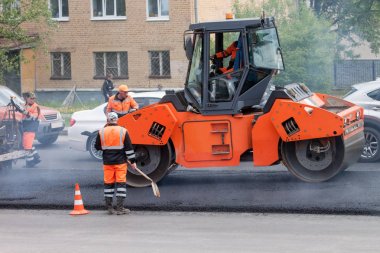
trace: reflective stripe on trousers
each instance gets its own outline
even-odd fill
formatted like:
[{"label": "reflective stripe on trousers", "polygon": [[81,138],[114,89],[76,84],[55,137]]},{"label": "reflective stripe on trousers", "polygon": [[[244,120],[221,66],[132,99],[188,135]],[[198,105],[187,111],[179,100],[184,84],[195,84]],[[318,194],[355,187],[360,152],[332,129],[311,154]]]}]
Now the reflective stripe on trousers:
[{"label": "reflective stripe on trousers", "polygon": [[107,198],[113,198],[114,194],[114,184],[104,184],[104,197]]},{"label": "reflective stripe on trousers", "polygon": [[126,188],[126,184],[124,183],[116,183],[116,197],[124,197],[125,199],[127,190]]}]

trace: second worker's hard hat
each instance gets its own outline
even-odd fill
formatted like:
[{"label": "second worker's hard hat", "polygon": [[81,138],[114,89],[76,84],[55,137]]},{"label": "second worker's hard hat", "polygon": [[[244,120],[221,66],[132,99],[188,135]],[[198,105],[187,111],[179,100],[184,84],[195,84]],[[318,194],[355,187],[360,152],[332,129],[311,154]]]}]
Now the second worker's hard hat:
[{"label": "second worker's hard hat", "polygon": [[129,90],[127,85],[121,85],[118,87],[118,91],[121,92],[128,92],[128,90]]},{"label": "second worker's hard hat", "polygon": [[117,113],[113,112],[109,112],[107,115],[107,118],[108,122],[112,123],[116,123],[118,119],[118,117]]}]

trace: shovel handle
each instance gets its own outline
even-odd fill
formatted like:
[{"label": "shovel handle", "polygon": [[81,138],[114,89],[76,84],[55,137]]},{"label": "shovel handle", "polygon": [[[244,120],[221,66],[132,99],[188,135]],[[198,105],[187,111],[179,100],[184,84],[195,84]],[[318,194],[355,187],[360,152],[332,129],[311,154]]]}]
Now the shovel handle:
[{"label": "shovel handle", "polygon": [[136,167],[135,169],[144,177],[148,180],[152,182],[154,181],[139,169]]},{"label": "shovel handle", "polygon": [[[138,170],[137,165],[134,169],[138,172],[140,173],[138,174],[140,174],[148,180],[152,182],[154,181],[143,172],[139,169]],[[132,164],[128,161],[128,162],[130,165]]]}]

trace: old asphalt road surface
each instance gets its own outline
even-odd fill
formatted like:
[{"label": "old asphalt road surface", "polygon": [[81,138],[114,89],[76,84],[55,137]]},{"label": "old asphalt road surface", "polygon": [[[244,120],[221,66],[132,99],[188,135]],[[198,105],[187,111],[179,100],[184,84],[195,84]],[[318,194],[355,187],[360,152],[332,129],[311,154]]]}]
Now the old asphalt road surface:
[{"label": "old asphalt road surface", "polygon": [[[275,212],[290,213],[369,214],[380,215],[380,164],[356,164],[333,180],[323,183],[313,184],[301,182],[288,173],[282,166],[259,168],[252,168],[251,162],[244,162],[240,167],[230,168],[185,170],[180,168],[172,173],[159,183],[161,198],[154,198],[151,187],[145,188],[127,188],[127,205],[133,210],[198,211]],[[61,136],[56,144],[49,147],[37,146],[40,151],[43,161],[37,168],[29,169],[23,167],[25,161],[18,161],[10,172],[0,173],[0,208],[73,209],[75,183],[79,183],[85,207],[90,210],[103,208],[103,191],[101,163],[92,160],[88,153],[69,150],[67,137]]]}]

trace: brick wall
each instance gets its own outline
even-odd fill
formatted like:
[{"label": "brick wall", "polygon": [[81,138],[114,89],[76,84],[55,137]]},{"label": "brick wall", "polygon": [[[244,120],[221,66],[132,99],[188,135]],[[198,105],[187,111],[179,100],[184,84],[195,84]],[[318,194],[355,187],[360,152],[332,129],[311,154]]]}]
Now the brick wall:
[{"label": "brick wall", "polygon": [[[91,20],[91,0],[69,0],[69,21],[58,22],[58,27],[49,37],[47,50],[39,50],[36,55],[36,81],[35,86],[37,90],[52,89],[70,89],[75,85],[80,89],[87,88],[96,89],[101,87],[103,80],[94,79],[95,67],[94,52],[107,52],[128,51],[128,70],[129,78],[125,80],[113,80],[116,85],[126,83],[132,88],[155,88],[159,85],[166,87],[183,87],[186,75],[188,62],[183,49],[183,33],[194,20],[194,0],[169,0],[169,21],[147,21],[146,6],[146,0],[126,1],[126,20]],[[150,68],[149,50],[159,51],[161,50],[170,51],[170,57],[171,79],[157,79],[149,78]],[[200,21],[205,21],[219,19],[224,19],[226,11],[230,11],[231,0],[218,1],[214,0],[199,0],[199,13]],[[51,80],[51,61],[50,52],[71,52],[71,80]]]},{"label": "brick wall", "polygon": [[198,4],[199,4],[198,8],[199,22],[212,21],[220,20],[224,20],[226,16],[225,14],[227,13],[231,13],[232,11],[231,6],[232,8],[233,0],[198,0]]},{"label": "brick wall", "polygon": [[[183,31],[187,29],[191,18],[189,1],[179,0],[170,0],[170,6],[169,21],[146,21],[146,0],[132,1],[126,1],[126,20],[110,21],[91,21],[91,1],[75,0],[69,0],[69,22],[59,22],[59,27],[50,37],[47,48],[49,52],[71,52],[71,80],[50,80],[51,74],[50,54],[39,51],[37,58],[37,89],[56,88],[70,88],[75,85],[80,88],[100,88],[104,80],[94,80],[94,52],[121,51],[128,51],[129,80],[115,80],[115,84],[126,83],[131,87],[156,87],[160,84],[166,87],[179,87],[183,85],[187,67],[187,61],[183,49]],[[171,79],[149,79],[149,59],[148,50],[169,50],[171,63]]]}]

